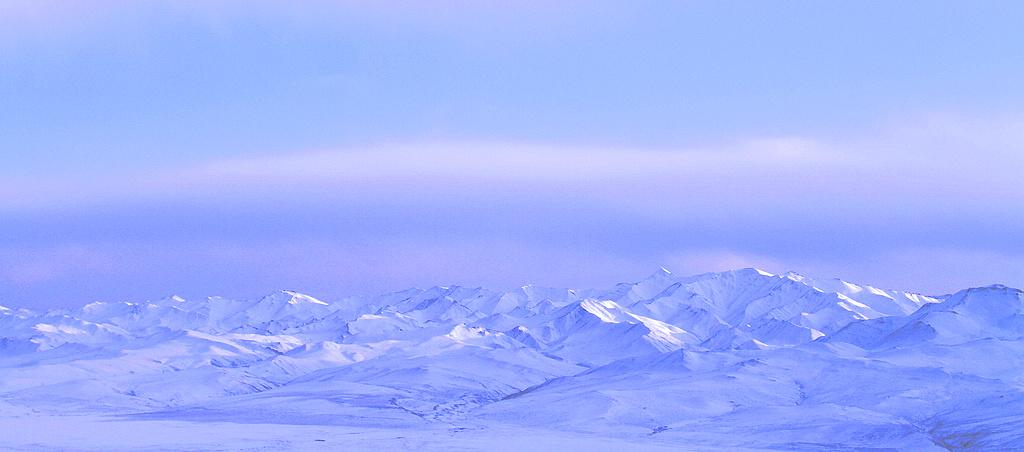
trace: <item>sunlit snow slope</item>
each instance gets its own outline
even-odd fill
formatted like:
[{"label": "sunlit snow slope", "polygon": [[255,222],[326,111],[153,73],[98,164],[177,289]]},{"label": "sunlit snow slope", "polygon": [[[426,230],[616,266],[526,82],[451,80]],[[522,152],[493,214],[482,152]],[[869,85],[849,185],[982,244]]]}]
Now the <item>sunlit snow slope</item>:
[{"label": "sunlit snow slope", "polygon": [[538,430],[630,441],[635,444],[764,449],[881,448],[920,450],[1024,450],[1024,320],[1021,291],[1001,286],[971,289],[937,298],[852,284],[747,269],[681,278],[663,270],[638,283],[618,285],[608,290],[573,290],[525,287],[509,293],[461,287],[434,287],[326,303],[298,293],[280,292],[244,302],[216,297],[194,302],[175,297],[147,303],[92,303],[78,310],[41,313],[0,308],[0,402],[40,417],[71,414],[115,416],[119,419],[341,426],[409,431],[434,428]]}]

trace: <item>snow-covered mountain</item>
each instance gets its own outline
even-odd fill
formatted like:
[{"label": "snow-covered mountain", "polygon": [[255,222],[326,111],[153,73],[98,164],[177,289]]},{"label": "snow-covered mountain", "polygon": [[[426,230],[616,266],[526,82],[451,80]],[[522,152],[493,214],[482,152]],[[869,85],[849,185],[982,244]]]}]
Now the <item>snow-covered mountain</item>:
[{"label": "snow-covered mountain", "polygon": [[328,303],[295,292],[278,292],[259,299],[239,301],[215,297],[195,302],[175,297],[144,303],[91,303],[78,310],[39,313],[0,307],[0,415],[28,408],[42,422],[59,413],[141,420],[345,426],[421,433],[441,426],[458,431],[543,431],[625,441],[646,447],[687,445],[694,448],[803,449],[1013,450],[1024,444],[1024,320],[1021,291],[997,285],[939,297],[879,289],[838,280],[814,280],[794,274],[774,275],[753,268],[683,278],[662,269],[643,281],[599,291],[526,287],[510,292],[454,287],[414,289],[373,297],[354,297]]}]

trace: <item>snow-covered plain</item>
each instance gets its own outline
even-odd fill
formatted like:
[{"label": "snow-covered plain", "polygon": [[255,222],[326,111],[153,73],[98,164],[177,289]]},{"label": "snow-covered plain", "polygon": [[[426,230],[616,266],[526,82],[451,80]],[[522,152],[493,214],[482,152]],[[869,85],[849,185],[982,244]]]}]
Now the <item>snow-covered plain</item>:
[{"label": "snow-covered plain", "polygon": [[642,281],[605,290],[574,290],[525,287],[509,293],[459,287],[434,287],[326,303],[298,293],[278,292],[257,300],[210,299],[190,302],[177,297],[142,303],[93,303],[77,310],[40,313],[0,307],[0,450],[553,450],[1024,450],[1024,320],[1022,291],[1001,286],[969,289],[939,298],[881,289],[835,280],[812,280],[795,274],[773,275],[752,268],[690,277],[679,277],[662,270]]}]

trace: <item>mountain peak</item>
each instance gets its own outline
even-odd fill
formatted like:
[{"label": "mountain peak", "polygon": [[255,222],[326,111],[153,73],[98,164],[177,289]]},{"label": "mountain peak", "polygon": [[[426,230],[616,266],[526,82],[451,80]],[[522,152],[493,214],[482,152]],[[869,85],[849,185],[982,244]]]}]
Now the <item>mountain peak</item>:
[{"label": "mountain peak", "polygon": [[762,276],[772,277],[776,276],[774,274],[764,271],[754,267],[748,267],[736,271],[738,272],[749,273],[755,273]]},{"label": "mountain peak", "polygon": [[279,301],[283,301],[291,305],[304,304],[328,305],[328,304],[313,297],[293,291],[279,290],[261,298],[261,302],[270,300]]},{"label": "mountain peak", "polygon": [[660,281],[675,280],[679,278],[668,270],[661,266],[659,269],[643,280],[644,281]]},{"label": "mountain peak", "polygon": [[160,299],[155,301],[154,303],[160,305],[173,304],[182,303],[186,301],[185,299],[177,295],[172,295]]},{"label": "mountain peak", "polygon": [[1009,291],[1015,291],[1020,292],[1019,289],[1012,288],[1001,284],[992,284],[992,285],[981,287],[970,289],[971,290],[988,290]]},{"label": "mountain peak", "polygon": [[783,277],[790,279],[794,281],[802,281],[807,278],[802,275],[794,271],[787,271],[786,273],[779,275]]}]

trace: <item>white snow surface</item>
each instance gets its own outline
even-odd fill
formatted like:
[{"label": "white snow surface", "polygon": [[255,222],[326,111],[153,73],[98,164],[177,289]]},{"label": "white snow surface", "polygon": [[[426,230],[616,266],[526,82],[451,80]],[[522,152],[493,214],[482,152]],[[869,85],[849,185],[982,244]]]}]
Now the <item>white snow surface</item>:
[{"label": "white snow surface", "polygon": [[458,287],[414,289],[373,297],[354,297],[328,303],[294,292],[278,292],[259,299],[238,301],[215,297],[195,302],[173,297],[151,302],[91,303],[80,309],[36,313],[21,309],[0,308],[0,449],[21,450],[542,450],[573,448],[600,450],[1024,450],[1024,297],[1020,290],[999,286],[969,289],[947,296],[933,297],[827,280],[746,269],[683,278],[662,270],[642,281],[598,291],[526,287],[510,292]]}]

